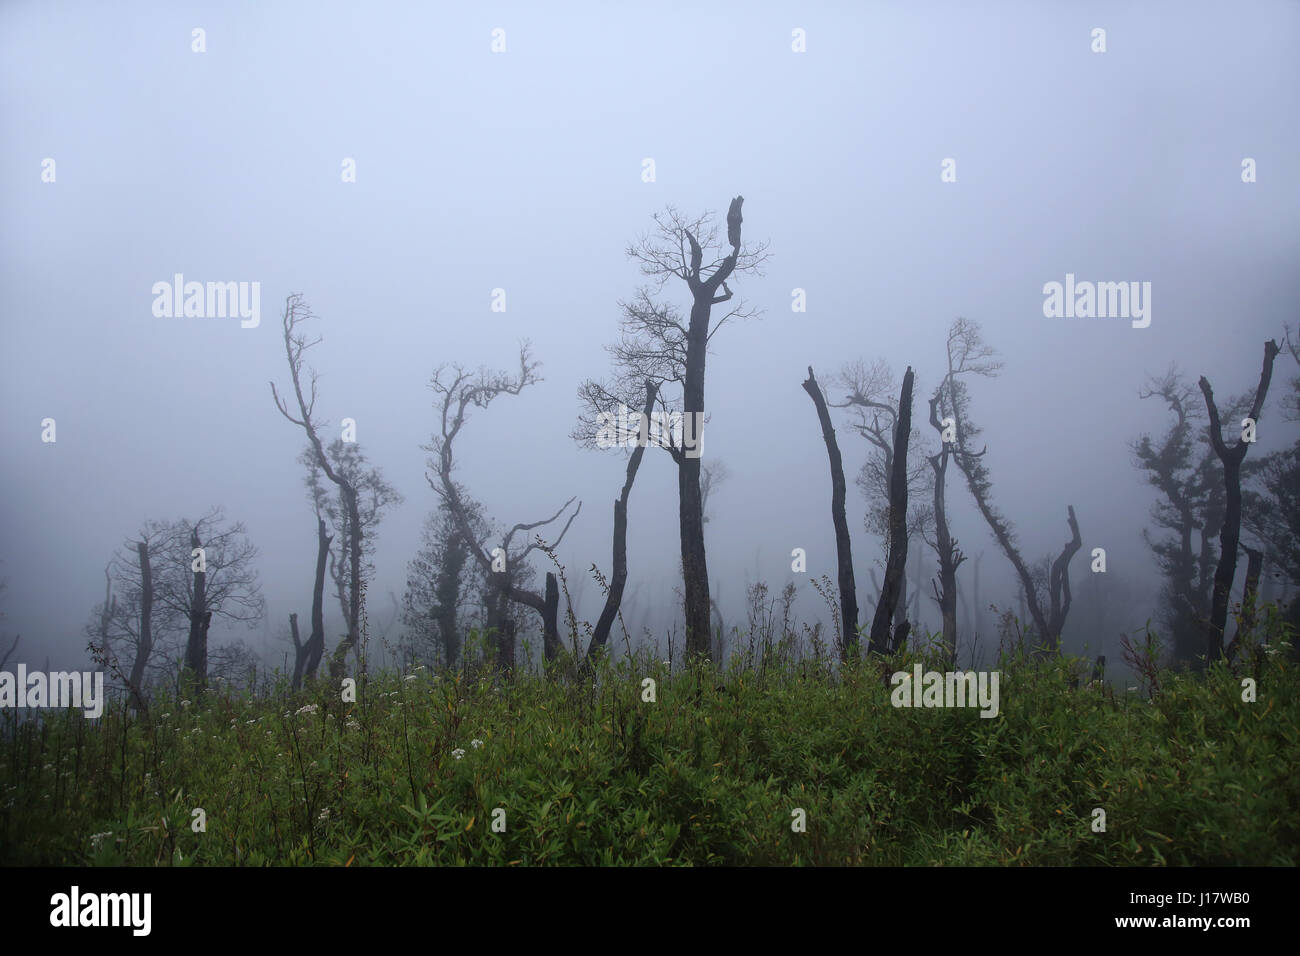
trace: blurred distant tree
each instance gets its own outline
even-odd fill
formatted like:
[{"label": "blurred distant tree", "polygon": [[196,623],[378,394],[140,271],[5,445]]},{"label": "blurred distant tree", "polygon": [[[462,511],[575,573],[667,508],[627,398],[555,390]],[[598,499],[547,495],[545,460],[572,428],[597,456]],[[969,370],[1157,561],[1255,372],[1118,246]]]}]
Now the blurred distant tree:
[{"label": "blurred distant tree", "polygon": [[538,537],[523,546],[514,544],[515,534],[533,532],[558,520],[576,499],[571,497],[553,516],[534,522],[516,524],[489,550],[473,527],[472,510],[463,489],[451,478],[454,465],[454,441],[465,424],[471,407],[486,408],[501,395],[515,395],[540,380],[526,343],[520,349],[518,375],[481,369],[476,374],[457,364],[436,369],[431,381],[440,428],[424,448],[432,454],[426,479],[457,524],[469,553],[492,584],[494,594],[488,605],[488,628],[494,631],[498,644],[498,665],[506,669],[513,667],[515,627],[504,606],[507,600],[533,608],[542,619],[545,660],[554,660],[561,648],[558,631],[558,584],[554,573],[547,572],[545,594],[529,591],[521,585],[528,571],[527,558],[536,548],[556,549],[582,507],[580,501],[553,542],[546,544]]},{"label": "blurred distant tree", "polygon": [[[407,588],[403,598],[402,621],[406,628],[406,639],[412,657],[453,668],[457,665],[462,644],[463,608],[473,604],[484,580],[476,564],[470,562],[470,544],[464,537],[456,518],[444,503],[426,517],[420,550],[408,566]],[[461,488],[460,496],[469,514],[471,528],[482,541],[487,535],[479,506]]]},{"label": "blurred distant tree", "polygon": [[[344,481],[344,485],[334,484],[333,493],[326,486],[315,448],[309,445],[298,458],[307,470],[306,486],[318,516],[323,517],[334,531],[332,538],[339,551],[337,559],[333,548],[328,551],[330,576],[349,633],[360,633],[360,622],[350,620],[353,612],[351,570],[357,565],[360,575],[359,589],[363,595],[372,577],[376,529],[387,508],[402,503],[403,497],[386,480],[378,467],[371,467],[359,444],[335,439],[325,452],[334,473]],[[352,549],[360,542],[362,561],[352,562]],[[351,525],[355,515],[360,525],[360,534],[353,535]],[[351,648],[360,665],[360,646],[357,642]],[[351,488],[351,493],[344,493],[343,487]]]},{"label": "blurred distant tree", "polygon": [[1067,506],[1067,523],[1072,536],[1049,567],[1046,600],[1018,546],[1014,526],[992,503],[992,480],[983,459],[987,449],[975,452],[972,441],[982,431],[973,423],[963,383],[958,382],[953,393],[956,397],[950,410],[955,428],[954,461],[965,476],[970,493],[999,546],[1015,569],[1036,635],[1038,653],[1059,651],[1061,632],[1068,615],[1072,599],[1069,577],[1069,563],[1083,544],[1073,506]]}]

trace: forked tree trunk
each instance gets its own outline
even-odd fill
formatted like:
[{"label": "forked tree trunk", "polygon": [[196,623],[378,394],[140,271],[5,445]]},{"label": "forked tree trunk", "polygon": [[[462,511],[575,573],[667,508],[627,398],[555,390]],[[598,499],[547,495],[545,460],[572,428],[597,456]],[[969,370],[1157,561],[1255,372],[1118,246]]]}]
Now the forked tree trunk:
[{"label": "forked tree trunk", "polygon": [[[738,259],[741,228],[741,197],[735,197],[729,213],[729,239],[734,249],[707,280],[701,278],[703,251],[695,237],[688,232],[691,258],[688,283],[693,299],[686,339],[686,355],[683,388],[684,431],[696,423],[693,433],[697,439],[701,436],[705,407],[705,371],[712,306],[732,298],[724,283],[734,270]],[[703,529],[703,504],[700,483],[701,458],[687,456],[684,449],[676,456],[679,484],[679,515],[687,657],[702,658],[709,654],[711,644],[710,595]],[[724,289],[724,296],[717,295],[719,288]]]},{"label": "forked tree trunk", "polygon": [[801,385],[813,400],[818,416],[829,459],[832,489],[831,511],[837,550],[838,582],[841,603],[842,657],[845,661],[858,658],[858,609],[849,530],[846,515],[846,485],[841,454],[824,396],[809,365],[807,379]]},{"label": "forked tree trunk", "polygon": [[[1224,656],[1224,637],[1230,592],[1235,574],[1240,535],[1242,499],[1241,486],[1241,467],[1250,444],[1240,438],[1230,449],[1223,440],[1220,416],[1209,381],[1202,375],[1198,383],[1205,399],[1210,420],[1209,431],[1212,446],[1223,466],[1225,493],[1225,512],[1220,538],[1220,555],[1214,578],[1210,618],[1208,628],[1208,661],[1212,662]],[[1274,360],[1279,351],[1277,343],[1270,339],[1265,345],[1264,363],[1249,417],[1257,425],[1270,382]]]}]

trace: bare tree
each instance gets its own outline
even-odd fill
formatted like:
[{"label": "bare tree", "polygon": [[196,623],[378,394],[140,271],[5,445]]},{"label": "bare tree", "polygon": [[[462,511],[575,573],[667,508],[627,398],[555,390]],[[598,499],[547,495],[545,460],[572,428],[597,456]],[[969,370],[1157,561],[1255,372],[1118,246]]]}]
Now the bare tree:
[{"label": "bare tree", "polygon": [[286,419],[304,429],[314,453],[316,464],[337,487],[343,500],[343,509],[347,514],[349,537],[348,563],[350,572],[346,618],[348,626],[347,636],[336,649],[330,663],[330,677],[336,681],[344,675],[347,655],[358,642],[362,588],[363,525],[359,513],[357,488],[334,468],[321,442],[317,423],[313,418],[317,396],[318,374],[308,366],[309,398],[303,391],[304,352],[323,340],[319,337],[309,341],[300,329],[301,324],[315,317],[299,292],[287,296],[282,321],[283,338],[296,402],[297,416],[280,397],[274,382],[270,383],[276,406]]},{"label": "bare tree", "polygon": [[[1250,444],[1243,434],[1230,448],[1224,441],[1219,409],[1215,403],[1211,386],[1207,378],[1202,376],[1199,381],[1209,417],[1209,436],[1212,446],[1222,465],[1225,494],[1225,515],[1221,533],[1219,561],[1215,572],[1208,635],[1207,660],[1211,662],[1222,658],[1224,651],[1224,638],[1229,596],[1235,574],[1240,534],[1242,501],[1241,468]],[[1259,422],[1279,347],[1276,341],[1268,340],[1264,347],[1264,358],[1259,381],[1248,417],[1252,428]]]},{"label": "bare tree", "polygon": [[189,624],[183,667],[182,687],[189,683],[195,693],[202,693],[207,684],[208,664],[208,630],[214,617],[253,626],[263,618],[265,607],[252,563],[257,554],[256,548],[247,540],[242,522],[226,525],[222,510],[215,508],[193,522],[182,520],[171,524],[162,541],[162,565],[153,569],[155,601],[173,614],[183,617]]},{"label": "bare tree", "polygon": [[[880,358],[869,366],[859,360],[846,364],[835,379],[835,385],[847,392],[844,401],[829,405],[849,410],[849,425],[869,443],[870,451],[855,481],[869,506],[863,524],[868,533],[882,539],[887,552],[890,533],[891,484],[894,472],[893,458],[897,423],[899,382],[887,363]],[[930,480],[919,430],[914,428],[909,436],[906,475],[909,501],[914,502],[906,518],[906,532],[908,539],[924,535],[933,522],[933,512],[928,501]],[[907,615],[909,582],[905,566],[899,581],[899,596],[895,609],[894,626],[901,626]]]},{"label": "bare tree", "polygon": [[[972,449],[972,440],[982,431],[970,420],[969,399],[965,384],[960,378],[953,378],[948,385],[955,436],[954,460],[967,479],[968,488],[999,546],[1012,564],[1019,578],[1028,613],[1035,626],[1042,651],[1059,649],[1060,636],[1071,602],[1068,563],[1082,543],[1073,507],[1069,505],[1067,522],[1072,535],[1051,567],[1049,574],[1049,608],[1044,610],[1034,578],[1019,550],[1014,529],[1009,521],[991,502],[991,477],[982,459],[988,448],[975,453]],[[963,337],[977,348],[975,353],[985,364],[992,352],[984,348],[977,324],[970,322]],[[992,368],[982,373],[989,375],[1001,365],[995,362]]]},{"label": "bare tree", "polygon": [[181,633],[188,625],[188,616],[170,607],[155,608],[154,566],[166,566],[176,526],[169,522],[149,521],[142,526],[136,539],[127,541],[111,558],[105,570],[106,582],[105,601],[95,608],[86,630],[92,655],[120,680],[138,711],[147,711],[151,686],[170,682],[172,661],[180,657]]},{"label": "bare tree", "polygon": [[1156,527],[1173,533],[1156,537],[1146,528],[1142,533],[1165,580],[1162,590],[1161,622],[1171,635],[1174,660],[1191,661],[1204,645],[1210,607],[1213,542],[1221,530],[1224,508],[1223,488],[1211,465],[1217,460],[1200,424],[1204,419],[1196,401],[1196,390],[1173,365],[1162,376],[1151,376],[1138,394],[1141,399],[1158,398],[1167,405],[1175,420],[1159,440],[1143,433],[1132,445],[1135,462],[1161,496],[1152,506],[1151,517]]},{"label": "bare tree", "polygon": [[892,473],[890,478],[889,549],[884,582],[871,627],[869,649],[871,653],[891,654],[904,644],[911,625],[905,620],[890,631],[897,604],[901,596],[901,580],[906,562],[908,544],[907,523],[908,484],[906,471],[908,446],[912,430],[911,418],[914,375],[910,365],[905,373],[900,394],[892,455]]},{"label": "bare tree", "polygon": [[495,600],[489,603],[489,626],[499,625],[500,662],[505,668],[513,667],[513,627],[503,617],[505,599],[533,608],[542,619],[544,656],[548,661],[556,659],[562,647],[558,631],[558,587],[554,573],[547,573],[545,595],[525,589],[519,582],[519,572],[530,553],[536,549],[552,550],[558,546],[582,507],[579,501],[556,539],[548,545],[540,537],[512,551],[515,534],[530,532],[557,521],[576,499],[571,497],[553,516],[535,522],[514,524],[491,554],[484,547],[485,539],[475,536],[470,519],[470,512],[460,487],[452,480],[454,441],[466,421],[470,407],[485,408],[500,395],[517,395],[526,387],[541,381],[526,342],[520,349],[518,375],[481,369],[476,375],[459,365],[437,369],[430,383],[436,395],[435,406],[440,416],[439,431],[424,448],[432,454],[426,479],[453,516],[470,552],[497,592]]},{"label": "bare tree", "polygon": [[[643,457],[646,445],[638,440],[628,458],[624,483],[619,497],[613,503],[612,573],[607,585],[606,600],[591,636],[585,661],[590,665],[606,645],[610,631],[619,612],[628,575],[627,542],[628,503],[633,485]],[[644,420],[648,423],[656,401],[658,386],[652,379],[645,382],[645,398],[642,409]],[[595,444],[596,435],[579,433],[574,436],[588,446]],[[601,409],[593,407],[590,412],[598,417]],[[588,394],[585,388],[580,391],[580,398]],[[598,568],[593,564],[592,571],[598,574]],[[708,484],[712,486],[712,475]]]},{"label": "bare tree", "polygon": [[942,638],[948,659],[955,662],[957,637],[956,614],[957,590],[956,571],[965,559],[950,531],[946,503],[947,468],[955,446],[955,413],[959,402],[965,411],[968,400],[964,379],[974,376],[994,376],[1003,364],[995,359],[995,351],[984,342],[977,324],[959,316],[950,326],[946,343],[946,371],[929,402],[929,423],[940,436],[940,450],[928,459],[932,473],[934,537],[927,541],[935,552],[939,563],[939,579],[931,585],[941,614]]},{"label": "bare tree", "polygon": [[[759,274],[767,256],[765,243],[750,248],[741,245],[741,196],[732,200],[727,217],[728,252],[724,252],[712,213],[689,219],[672,207],[654,217],[657,229],[630,245],[627,251],[650,281],[632,301],[622,303],[621,340],[610,349],[617,372],[611,385],[589,382],[584,387],[584,405],[590,409],[612,410],[618,406],[638,407],[645,380],[658,385],[657,405],[661,415],[679,414],[680,435],[661,442],[678,469],[679,526],[688,656],[703,657],[710,649],[710,597],[705,546],[699,439],[705,422],[705,372],[708,347],[714,334],[729,320],[752,317],[757,311],[737,303],[715,321],[714,308],[734,298],[726,280],[747,273]],[[656,297],[671,279],[683,282],[690,297],[689,318]]]},{"label": "bare tree", "polygon": [[809,366],[807,379],[801,384],[815,405],[828,455],[832,487],[831,510],[837,550],[838,587],[840,594],[842,635],[841,654],[844,661],[858,658],[858,610],[851,542],[846,515],[846,485],[842,458],[824,395],[814,376],[813,369]]},{"label": "bare tree", "polygon": [[[955,664],[957,635],[956,616],[957,591],[956,571],[965,559],[949,529],[945,498],[947,468],[951,453],[950,444],[941,442],[940,451],[928,459],[933,471],[933,495],[934,539],[930,543],[937,556],[939,564],[939,576],[937,581],[931,580],[934,598],[940,609],[943,644],[947,661]],[[942,385],[929,400],[929,420],[931,425],[942,434],[944,428],[940,415],[940,405],[943,395]]]}]

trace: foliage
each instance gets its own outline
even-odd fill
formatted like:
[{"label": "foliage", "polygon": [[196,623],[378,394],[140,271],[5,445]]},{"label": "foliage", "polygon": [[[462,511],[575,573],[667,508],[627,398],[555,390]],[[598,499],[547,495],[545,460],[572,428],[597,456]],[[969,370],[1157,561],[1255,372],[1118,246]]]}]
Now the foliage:
[{"label": "foliage", "polygon": [[[362,677],[354,704],[324,682],[297,696],[281,689],[260,699],[222,684],[201,706],[159,698],[148,721],[112,705],[97,722],[63,710],[21,723],[7,710],[0,725],[0,863],[74,865],[604,865],[817,864],[928,865],[1294,865],[1300,861],[1300,671],[1280,649],[1286,627],[1268,613],[1263,650],[1197,673],[1162,672],[1153,695],[1081,681],[1082,660],[1002,655],[999,717],[985,720],[973,709],[903,709],[890,706],[889,672],[944,665],[905,652],[893,661],[868,660],[836,671],[832,662],[769,651],[758,668],[743,654],[723,674],[704,664],[677,672],[647,655],[600,660],[593,674],[566,680],[519,672],[509,679],[485,670]],[[1258,681],[1258,700],[1243,703],[1242,677]],[[807,811],[807,833],[791,832],[794,809]],[[206,811],[207,832],[191,831],[192,810]],[[1092,832],[1093,809],[1106,810],[1107,832]],[[656,702],[643,701],[643,678],[656,681]],[[490,829],[497,807],[506,810],[505,832]]]}]

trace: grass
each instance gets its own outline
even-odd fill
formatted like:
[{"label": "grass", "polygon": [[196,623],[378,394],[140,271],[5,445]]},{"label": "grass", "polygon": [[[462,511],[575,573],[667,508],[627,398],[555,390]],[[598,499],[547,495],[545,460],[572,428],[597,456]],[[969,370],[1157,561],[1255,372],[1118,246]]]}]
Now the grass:
[{"label": "grass", "polygon": [[[113,704],[97,722],[74,711],[44,712],[42,722],[0,716],[0,862],[11,865],[1060,865],[1296,865],[1300,852],[1300,670],[1280,653],[1256,659],[1257,700],[1243,703],[1242,676],[1219,664],[1202,674],[1163,673],[1155,695],[1082,683],[1080,660],[1001,659],[1000,716],[984,720],[975,709],[894,709],[885,675],[912,667],[913,656],[831,672],[812,661],[718,672],[704,665],[677,673],[641,655],[578,677],[441,675],[375,676],[359,685],[354,703],[323,683],[298,695],[211,691],[201,705],[157,698],[146,721]],[[794,810],[806,811],[806,833],[791,830]],[[643,679],[655,680],[655,702],[643,701]],[[1105,832],[1093,832],[1094,808],[1105,811]],[[504,810],[504,833],[492,829],[495,809]]]}]

